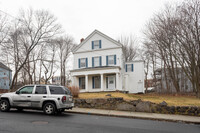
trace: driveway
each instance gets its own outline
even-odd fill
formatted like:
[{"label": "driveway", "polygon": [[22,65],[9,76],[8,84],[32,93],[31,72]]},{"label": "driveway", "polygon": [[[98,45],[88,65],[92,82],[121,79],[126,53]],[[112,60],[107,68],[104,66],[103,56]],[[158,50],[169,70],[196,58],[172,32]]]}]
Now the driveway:
[{"label": "driveway", "polygon": [[126,118],[108,117],[104,116],[86,115],[81,114],[65,113],[61,115],[53,116],[44,115],[43,112],[39,111],[26,110],[22,112],[18,112],[13,110],[10,112],[4,113],[0,111],[0,133],[190,133],[199,133],[200,129],[200,125],[197,125],[181,123],[168,122],[148,120],[132,119]]}]

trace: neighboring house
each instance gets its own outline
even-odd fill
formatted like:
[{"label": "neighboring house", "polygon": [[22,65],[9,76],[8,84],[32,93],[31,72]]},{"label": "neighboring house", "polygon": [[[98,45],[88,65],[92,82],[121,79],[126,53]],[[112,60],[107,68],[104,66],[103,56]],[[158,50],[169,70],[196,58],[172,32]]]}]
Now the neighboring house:
[{"label": "neighboring house", "polygon": [[[164,69],[160,69],[160,68],[155,71],[156,77],[156,79],[154,79],[154,84],[156,93],[157,92],[162,92],[166,93],[164,92],[174,93],[176,92],[176,88],[174,86],[173,82],[167,69],[166,70],[166,75],[165,77]],[[177,78],[178,76],[178,83],[180,88],[180,92],[193,92],[193,89],[192,84],[189,79],[188,79],[186,75],[181,68],[177,68],[176,72],[178,73]],[[169,90],[167,90],[167,85],[168,87]]]},{"label": "neighboring house", "polygon": [[52,84],[55,84],[60,85],[61,83],[61,77],[59,76],[53,76],[52,79]]},{"label": "neighboring house", "polygon": [[148,88],[152,88],[153,86],[153,79],[148,79],[144,81],[145,83],[145,89],[147,87]]},{"label": "neighboring house", "polygon": [[[61,77],[59,76],[53,76],[52,79],[52,84],[62,85],[61,84]],[[66,86],[69,86],[71,84],[71,80],[68,80],[66,76]]]},{"label": "neighboring house", "polygon": [[111,91],[115,91],[117,90],[122,91],[126,91],[130,93],[135,93],[144,92],[144,61],[139,61],[125,62],[124,54],[123,53],[122,44],[95,29],[85,40],[81,38],[81,42],[73,51],[74,61],[73,70],[71,70],[72,81],[72,85],[77,86],[81,88],[80,92],[90,92]]},{"label": "neighboring house", "polygon": [[0,61],[0,89],[10,89],[10,87],[12,80],[12,70],[6,66],[2,63]]},{"label": "neighboring house", "polygon": [[43,75],[40,80],[35,82],[35,84],[50,84],[50,81],[47,81],[47,83],[45,83],[45,79]]}]

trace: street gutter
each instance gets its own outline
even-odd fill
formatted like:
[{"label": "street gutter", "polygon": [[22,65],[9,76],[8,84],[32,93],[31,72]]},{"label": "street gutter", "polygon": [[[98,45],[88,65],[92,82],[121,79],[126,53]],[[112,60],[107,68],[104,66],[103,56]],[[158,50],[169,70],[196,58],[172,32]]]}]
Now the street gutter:
[{"label": "street gutter", "polygon": [[68,110],[65,112],[70,113],[86,114],[89,115],[98,115],[102,116],[119,117],[128,118],[141,119],[154,120],[163,121],[176,122],[180,122],[192,124],[200,124],[200,117],[192,116],[179,115],[161,114],[153,113],[135,112],[122,111],[108,110],[97,109],[79,108],[73,108],[72,110]]}]

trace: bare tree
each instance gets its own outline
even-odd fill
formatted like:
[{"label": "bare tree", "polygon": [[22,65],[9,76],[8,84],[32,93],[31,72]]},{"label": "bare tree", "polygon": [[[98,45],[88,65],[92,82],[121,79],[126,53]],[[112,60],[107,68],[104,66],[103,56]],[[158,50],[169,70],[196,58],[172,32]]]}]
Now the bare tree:
[{"label": "bare tree", "polygon": [[172,80],[173,84],[178,92],[180,91],[180,87],[179,82],[180,78],[178,76],[180,72],[179,67],[183,70],[193,85],[193,89],[196,93],[200,99],[200,1],[196,0],[192,0],[190,1],[186,1],[180,4],[175,6],[171,5],[166,6],[162,12],[155,15],[148,25],[145,35],[150,43],[157,47],[160,58],[162,59],[169,75]]},{"label": "bare tree", "polygon": [[61,85],[65,86],[66,84],[66,64],[70,55],[71,51],[74,46],[73,38],[69,36],[64,36],[66,37],[61,37],[55,40],[55,41],[57,45],[59,50],[60,66],[60,71],[61,73],[60,72],[61,80]]},{"label": "bare tree", "polygon": [[132,35],[128,36],[122,36],[117,40],[119,40],[122,45],[123,43],[123,48],[125,59],[125,61],[132,61],[136,58],[137,54],[138,46],[138,42],[136,38],[137,37],[135,37]]},{"label": "bare tree", "polygon": [[47,11],[41,10],[37,10],[35,11],[31,9],[27,9],[29,10],[21,10],[20,14],[19,19],[21,23],[20,27],[22,35],[21,33],[20,38],[20,45],[21,43],[25,51],[23,57],[20,58],[20,63],[18,67],[16,69],[11,86],[11,90],[13,88],[15,80],[16,80],[18,74],[23,67],[30,61],[29,59],[31,51],[38,45],[39,45],[49,39],[54,37],[54,36],[60,32],[61,26],[56,22],[56,18],[51,14]]},{"label": "bare tree", "polygon": [[9,21],[6,14],[5,14],[1,12],[0,13],[0,44],[1,46],[2,42],[4,42],[6,39],[8,35],[10,30],[9,25]]},{"label": "bare tree", "polygon": [[50,40],[47,44],[46,42],[45,49],[42,53],[44,56],[42,60],[41,61],[43,68],[44,66],[45,84],[49,83],[48,82],[52,77],[56,71],[55,66],[56,66],[55,62],[56,62],[55,58],[56,50],[56,45],[51,41]]}]

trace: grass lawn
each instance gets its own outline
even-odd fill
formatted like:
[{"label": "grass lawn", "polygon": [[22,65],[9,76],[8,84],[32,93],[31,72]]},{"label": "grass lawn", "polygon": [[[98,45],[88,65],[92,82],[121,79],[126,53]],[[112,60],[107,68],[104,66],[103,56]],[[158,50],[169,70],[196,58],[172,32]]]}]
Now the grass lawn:
[{"label": "grass lawn", "polygon": [[118,92],[102,92],[98,93],[81,93],[79,94],[79,98],[83,98],[87,99],[94,98],[108,98],[108,97],[104,95],[111,94],[111,97],[123,97],[125,101],[126,99],[127,101],[131,100],[135,100],[140,99],[144,101],[150,101],[156,103],[162,103],[160,102],[164,101],[168,103],[168,105],[179,106],[200,106],[200,99],[198,99],[194,96],[183,96],[185,95],[178,96],[159,94],[126,94]]}]

